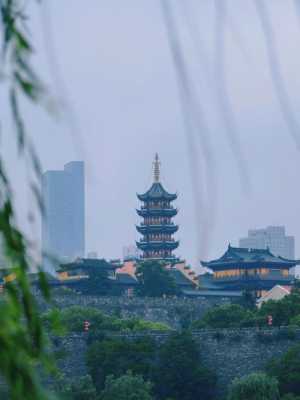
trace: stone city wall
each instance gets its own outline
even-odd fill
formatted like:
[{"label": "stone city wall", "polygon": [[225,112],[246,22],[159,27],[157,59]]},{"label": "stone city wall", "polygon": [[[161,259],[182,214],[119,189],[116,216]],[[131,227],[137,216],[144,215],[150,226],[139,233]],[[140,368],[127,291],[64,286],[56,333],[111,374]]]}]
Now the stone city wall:
[{"label": "stone city wall", "polygon": [[[293,345],[300,343],[300,329],[292,332],[285,328],[273,328],[265,330],[259,330],[255,328],[248,328],[246,329],[203,330],[193,332],[193,336],[199,345],[202,360],[204,365],[215,371],[217,378],[217,388],[221,399],[234,378],[243,376],[255,371],[263,370],[269,361],[273,358],[279,357]],[[85,355],[87,347],[87,334],[83,333],[60,339],[56,344],[58,349],[63,349],[65,352],[65,356],[60,362],[60,366],[67,377],[73,379],[87,373],[85,361]],[[140,337],[147,336],[151,336],[158,344],[163,343],[171,333],[148,332],[140,334],[112,334],[127,340],[134,340]]]},{"label": "stone city wall", "polygon": [[[228,304],[232,302],[231,298],[227,297],[204,297],[194,299],[181,297],[175,298],[167,298],[111,297],[87,296],[76,294],[71,294],[67,295],[54,295],[52,303],[56,308],[63,308],[72,306],[93,307],[100,310],[107,315],[114,315],[123,318],[138,318],[155,322],[160,322],[168,324],[171,328],[178,329],[186,326],[192,321],[200,319],[207,310],[214,306]],[[40,299],[41,309],[47,309],[46,304]]]}]

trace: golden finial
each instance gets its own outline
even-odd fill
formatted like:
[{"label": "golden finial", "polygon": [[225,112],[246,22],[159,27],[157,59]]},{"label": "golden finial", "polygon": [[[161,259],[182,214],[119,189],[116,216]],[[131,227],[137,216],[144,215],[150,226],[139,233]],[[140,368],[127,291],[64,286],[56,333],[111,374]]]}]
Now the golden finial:
[{"label": "golden finial", "polygon": [[160,164],[158,153],[155,154],[155,159],[153,163],[154,175],[154,182],[159,182],[160,178],[160,166],[161,162]]}]

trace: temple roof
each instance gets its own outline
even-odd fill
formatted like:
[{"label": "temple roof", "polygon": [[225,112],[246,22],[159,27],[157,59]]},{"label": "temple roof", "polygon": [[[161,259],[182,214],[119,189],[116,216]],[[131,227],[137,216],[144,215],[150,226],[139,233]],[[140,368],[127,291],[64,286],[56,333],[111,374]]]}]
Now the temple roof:
[{"label": "temple roof", "polygon": [[184,275],[181,271],[174,268],[172,268],[169,270],[168,271],[175,281],[178,286],[184,286],[189,288],[193,288],[197,285],[194,283]]},{"label": "temple roof", "polygon": [[226,265],[231,266],[237,263],[248,263],[246,264],[262,263],[266,264],[268,263],[275,264],[279,267],[291,268],[296,265],[300,262],[299,260],[294,260],[286,259],[280,256],[276,256],[271,253],[269,249],[251,249],[247,248],[233,247],[229,244],[228,248],[224,254],[218,259],[213,260],[209,261],[201,261],[202,266],[207,267],[213,269],[217,268],[221,266],[226,267]]},{"label": "temple roof", "polygon": [[99,268],[107,270],[114,270],[118,268],[118,266],[108,262],[106,260],[102,259],[81,258],[77,258],[74,262],[61,264],[60,267],[60,271],[64,271],[88,268]]},{"label": "temple roof", "polygon": [[177,198],[177,194],[172,194],[166,191],[163,186],[160,182],[154,182],[149,190],[143,194],[137,194],[137,197],[142,201],[163,199],[171,201],[175,200]]},{"label": "temple roof", "polygon": [[127,273],[117,273],[116,276],[116,281],[118,284],[125,285],[134,285],[134,286],[138,284],[138,282],[136,278],[131,275]]}]

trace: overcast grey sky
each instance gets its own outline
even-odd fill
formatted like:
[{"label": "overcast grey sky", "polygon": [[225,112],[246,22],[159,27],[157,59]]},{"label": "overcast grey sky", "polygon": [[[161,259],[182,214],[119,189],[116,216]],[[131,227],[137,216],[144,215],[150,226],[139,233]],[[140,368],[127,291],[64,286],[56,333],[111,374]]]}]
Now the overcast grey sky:
[{"label": "overcast grey sky", "polygon": [[[108,258],[121,257],[123,245],[131,244],[139,237],[134,228],[138,220],[134,209],[138,206],[136,192],[144,192],[152,182],[152,163],[155,152],[159,153],[162,165],[162,182],[168,190],[179,194],[177,204],[180,210],[177,219],[180,229],[177,235],[181,242],[177,254],[196,265],[198,254],[206,258],[221,256],[229,242],[237,245],[239,237],[246,235],[248,229],[280,224],[285,225],[288,233],[296,236],[296,255],[300,257],[299,187],[300,155],[282,117],[269,70],[265,39],[253,0],[218,0],[216,4],[228,6],[228,14],[223,35],[224,71],[242,151],[246,160],[251,183],[247,184],[248,190],[243,189],[236,161],[228,142],[224,121],[216,96],[215,51],[216,14],[213,0],[182,1],[170,0],[193,87],[197,94],[197,100],[205,112],[205,117],[212,143],[217,177],[217,199],[214,209],[214,224],[209,220],[210,239],[208,248],[203,249],[197,235],[197,227],[204,222],[196,216],[194,209],[193,185],[204,183],[192,181],[189,166],[189,155],[176,78],[159,0],[96,0],[46,1],[41,6],[34,4],[29,12],[36,52],[35,64],[50,88],[54,99],[71,104],[75,118],[61,105],[61,118],[52,118],[41,110],[24,104],[24,112],[28,128],[40,156],[44,170],[62,168],[64,163],[82,158],[86,163],[86,236],[87,250]],[[299,124],[300,84],[300,19],[293,0],[265,0],[275,37],[274,42],[288,93]],[[26,175],[13,149],[13,141],[4,139],[8,158],[17,187],[17,198],[22,224],[32,203],[31,198],[25,190]],[[1,101],[4,118],[3,129],[12,130],[2,94]],[[198,144],[197,152],[202,178],[205,165]],[[33,233],[37,238],[40,229],[37,224]],[[74,124],[80,129],[79,139]]]}]

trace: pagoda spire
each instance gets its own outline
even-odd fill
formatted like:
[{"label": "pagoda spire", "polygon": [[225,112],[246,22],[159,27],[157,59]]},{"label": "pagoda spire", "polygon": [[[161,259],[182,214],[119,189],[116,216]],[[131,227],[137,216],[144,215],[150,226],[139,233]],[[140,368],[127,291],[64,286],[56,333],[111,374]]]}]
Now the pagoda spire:
[{"label": "pagoda spire", "polygon": [[158,183],[160,180],[160,163],[161,165],[159,158],[158,153],[155,154],[155,159],[153,163],[154,178],[154,182]]}]

